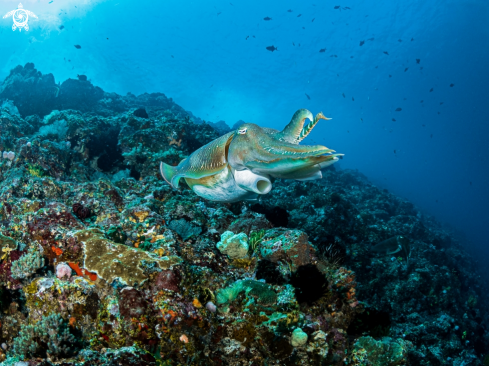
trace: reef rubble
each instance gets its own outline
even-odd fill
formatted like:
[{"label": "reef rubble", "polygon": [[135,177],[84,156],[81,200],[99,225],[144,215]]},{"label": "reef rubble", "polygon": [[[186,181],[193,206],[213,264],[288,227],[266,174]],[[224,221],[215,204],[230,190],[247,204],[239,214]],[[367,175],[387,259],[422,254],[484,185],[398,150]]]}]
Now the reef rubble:
[{"label": "reef rubble", "polygon": [[258,202],[218,203],[203,200],[184,185],[176,191],[159,176],[159,161],[175,165],[195,150],[225,133],[225,125],[203,122],[160,93],[122,96],[102,91],[83,76],[56,85],[53,74],[42,75],[31,63],[14,68],[0,87],[0,152],[8,152],[0,161],[0,357],[1,365],[34,366],[63,365],[213,365],[254,366],[277,365],[489,365],[488,317],[483,307],[488,295],[472,260],[454,234],[409,202],[373,185],[358,171],[326,168],[321,181],[273,181],[274,188]]}]

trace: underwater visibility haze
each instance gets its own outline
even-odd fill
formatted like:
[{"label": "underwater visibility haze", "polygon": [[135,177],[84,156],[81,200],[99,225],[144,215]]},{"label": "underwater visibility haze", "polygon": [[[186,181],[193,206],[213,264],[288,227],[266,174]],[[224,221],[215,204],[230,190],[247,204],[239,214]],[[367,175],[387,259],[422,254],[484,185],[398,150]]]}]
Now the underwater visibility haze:
[{"label": "underwater visibility haze", "polygon": [[5,365],[409,365],[489,365],[487,294],[489,250],[489,144],[489,4],[483,0],[327,1],[52,0],[0,0],[0,294],[0,364]]}]

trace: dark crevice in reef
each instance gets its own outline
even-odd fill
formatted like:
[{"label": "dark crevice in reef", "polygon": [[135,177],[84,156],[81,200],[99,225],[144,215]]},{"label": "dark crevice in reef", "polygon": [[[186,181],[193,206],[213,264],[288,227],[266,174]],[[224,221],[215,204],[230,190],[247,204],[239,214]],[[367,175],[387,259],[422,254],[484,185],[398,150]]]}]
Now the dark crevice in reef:
[{"label": "dark crevice in reef", "polygon": [[118,137],[120,132],[120,128],[111,126],[105,126],[101,125],[102,130],[99,135],[90,136],[86,145],[92,158],[97,157],[97,167],[104,172],[110,172],[121,164],[124,159],[122,155],[120,147],[118,145]]},{"label": "dark crevice in reef", "polygon": [[295,289],[295,294],[299,304],[306,303],[311,305],[325,294],[327,290],[328,283],[323,273],[315,266],[311,264],[298,267],[298,270],[291,275],[290,283]]},{"label": "dark crevice in reef", "polygon": [[284,209],[280,207],[271,207],[265,206],[259,203],[250,206],[251,210],[257,213],[264,214],[268,221],[275,227],[288,227],[289,217],[288,212]]}]

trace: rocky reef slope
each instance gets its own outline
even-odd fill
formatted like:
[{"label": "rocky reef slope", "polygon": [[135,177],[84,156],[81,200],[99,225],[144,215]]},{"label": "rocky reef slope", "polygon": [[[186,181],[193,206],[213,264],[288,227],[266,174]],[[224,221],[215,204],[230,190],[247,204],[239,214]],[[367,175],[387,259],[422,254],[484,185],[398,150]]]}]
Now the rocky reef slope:
[{"label": "rocky reef slope", "polygon": [[224,128],[198,120],[161,93],[120,96],[95,87],[83,74],[57,85],[52,74],[43,75],[31,64],[15,67],[0,87],[0,240],[1,360],[4,365],[280,365],[482,365],[488,348],[487,315],[481,308],[487,294],[470,258],[452,234],[408,202],[374,186],[358,171],[325,169],[323,180],[311,182],[274,181],[274,189],[259,203],[220,204],[205,202],[188,189],[174,190],[157,173],[160,160],[175,165],[194,150],[218,137]]}]

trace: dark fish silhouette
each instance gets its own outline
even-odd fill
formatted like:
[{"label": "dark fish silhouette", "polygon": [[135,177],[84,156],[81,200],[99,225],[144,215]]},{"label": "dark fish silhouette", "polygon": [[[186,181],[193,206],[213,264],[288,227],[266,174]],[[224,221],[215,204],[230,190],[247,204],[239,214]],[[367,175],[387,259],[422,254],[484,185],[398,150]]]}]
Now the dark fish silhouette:
[{"label": "dark fish silhouette", "polygon": [[287,12],[292,12],[292,9],[288,9],[290,10],[287,10]]},{"label": "dark fish silhouette", "polygon": [[443,105],[444,103],[445,102],[440,102],[440,105]]},{"label": "dark fish silhouette", "polygon": [[311,22],[314,22],[315,18],[313,18]]},{"label": "dark fish silhouette", "polygon": [[393,75],[389,75],[389,78],[393,77],[391,76]]},{"label": "dark fish silhouette", "polygon": [[402,108],[399,107],[394,110],[397,112],[402,111]]},{"label": "dark fish silhouette", "polygon": [[334,6],[334,9],[339,9],[341,7],[339,6]]},{"label": "dark fish silhouette", "polygon": [[411,41],[415,40],[413,39],[415,38],[411,38]]},{"label": "dark fish silhouette", "polygon": [[344,93],[343,92],[342,95],[345,99],[346,97]]},{"label": "dark fish silhouette", "polygon": [[371,246],[371,251],[379,253],[384,253],[387,255],[389,255],[403,251],[406,256],[409,256],[410,252],[410,241],[405,236],[399,235],[390,238],[379,243],[372,247]]},{"label": "dark fish silhouette", "polygon": [[77,75],[78,79],[81,81],[87,81],[87,76],[85,75]]},{"label": "dark fish silhouette", "polygon": [[386,51],[382,52],[387,55],[388,55],[390,54]]},{"label": "dark fish silhouette", "polygon": [[308,100],[310,100],[311,99],[309,95],[306,93],[305,94]]},{"label": "dark fish silhouette", "polygon": [[266,49],[272,52],[277,50],[277,49],[276,47],[272,45],[273,46],[270,46],[266,47]]},{"label": "dark fish silhouette", "polygon": [[265,17],[264,20],[267,21],[269,21],[273,19],[269,17]]},{"label": "dark fish silhouette", "polygon": [[394,154],[396,154],[396,150],[394,150]]},{"label": "dark fish silhouette", "polygon": [[366,41],[361,40],[363,41],[360,41],[360,46],[363,46],[365,42]]},{"label": "dark fish silhouette", "polygon": [[406,72],[408,69],[409,68],[405,68],[404,72]]},{"label": "dark fish silhouette", "polygon": [[79,45],[74,45],[75,48],[80,49],[81,49],[81,46]]},{"label": "dark fish silhouette", "polygon": [[453,87],[454,86],[453,82],[451,85],[450,83],[450,87]]},{"label": "dark fish silhouette", "polygon": [[297,15],[297,17],[301,17],[302,14],[298,14],[300,15]]},{"label": "dark fish silhouette", "polygon": [[354,98],[355,97],[352,97],[352,101],[355,101]]},{"label": "dark fish silhouette", "polygon": [[416,63],[419,64],[420,63],[420,59],[416,59]]},{"label": "dark fish silhouette", "polygon": [[250,37],[248,35],[245,40],[246,40]]},{"label": "dark fish silhouette", "polygon": [[431,88],[430,91],[431,92],[435,89]]},{"label": "dark fish silhouette", "polygon": [[366,40],[370,41],[373,41],[375,39],[373,38],[370,38]]},{"label": "dark fish silhouette", "polygon": [[64,25],[62,25],[58,28],[61,30],[65,28]]},{"label": "dark fish silhouette", "polygon": [[420,103],[423,103],[424,101],[425,100],[421,100]]},{"label": "dark fish silhouette", "polygon": [[344,7],[343,10],[350,10],[350,7]]},{"label": "dark fish silhouette", "polygon": [[402,40],[400,39],[398,39],[398,42],[402,42]]},{"label": "dark fish silhouette", "polygon": [[335,55],[331,55],[330,57],[338,58],[337,57],[339,56]]},{"label": "dark fish silhouette", "polygon": [[396,119],[392,118],[392,121],[396,121]]},{"label": "dark fish silhouette", "polygon": [[324,53],[326,50],[326,48],[321,49],[319,51],[320,53]]}]

